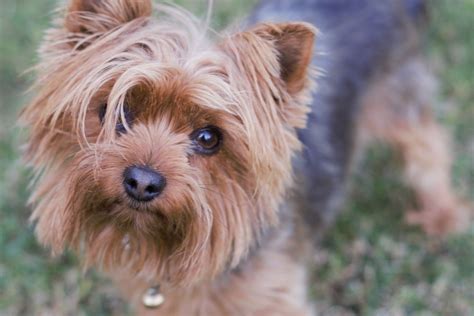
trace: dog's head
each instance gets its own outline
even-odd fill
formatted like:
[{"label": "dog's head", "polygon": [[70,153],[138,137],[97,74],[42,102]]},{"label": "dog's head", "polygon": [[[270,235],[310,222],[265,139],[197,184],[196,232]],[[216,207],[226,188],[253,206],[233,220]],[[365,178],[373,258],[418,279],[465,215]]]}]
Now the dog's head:
[{"label": "dog's head", "polygon": [[39,177],[32,198],[38,239],[58,253],[68,246],[82,252],[87,264],[97,264],[110,269],[126,269],[151,279],[182,285],[213,277],[224,269],[237,265],[259,239],[264,230],[278,222],[277,210],[292,177],[291,157],[301,147],[294,130],[305,125],[309,93],[307,69],[311,59],[314,31],[309,25],[297,23],[260,25],[248,31],[221,37],[213,43],[203,35],[203,27],[195,18],[177,8],[157,7],[162,16],[152,17],[152,4],[147,0],[74,0],[65,10],[64,14],[47,33],[42,46],[36,97],[21,115],[30,130],[26,156]]}]

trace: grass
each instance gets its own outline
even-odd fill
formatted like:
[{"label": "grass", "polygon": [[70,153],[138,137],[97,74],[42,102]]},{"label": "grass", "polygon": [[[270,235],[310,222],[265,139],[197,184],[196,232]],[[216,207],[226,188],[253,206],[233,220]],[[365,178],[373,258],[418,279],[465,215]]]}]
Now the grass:
[{"label": "grass", "polygon": [[[398,166],[387,148],[380,147],[371,149],[355,178],[349,205],[316,254],[315,277],[311,291],[322,315],[474,315],[474,226],[466,233],[443,240],[425,237],[419,230],[407,226],[402,222],[403,210],[411,205],[410,193],[401,183]],[[35,63],[35,50],[44,30],[48,25],[55,0],[26,1],[2,0],[0,6],[0,315],[109,315],[122,314],[127,305],[119,299],[112,285],[92,271],[83,274],[74,256],[66,254],[57,259],[50,259],[49,254],[37,244],[28,221],[29,211],[25,205],[29,174],[19,161],[22,132],[14,126],[18,111],[28,98],[24,92],[31,81],[31,74],[20,75]],[[431,27],[426,42],[427,52],[434,71],[439,75],[441,91],[440,95],[439,118],[454,136],[453,146],[457,156],[453,168],[455,184],[459,191],[474,200],[474,105],[474,38],[471,34],[474,27],[474,0],[439,0],[433,2]],[[228,0],[218,2],[215,14],[217,27],[227,24],[231,18],[243,14],[253,1],[245,0],[237,6]],[[204,2],[178,1],[197,13],[204,11]]]}]

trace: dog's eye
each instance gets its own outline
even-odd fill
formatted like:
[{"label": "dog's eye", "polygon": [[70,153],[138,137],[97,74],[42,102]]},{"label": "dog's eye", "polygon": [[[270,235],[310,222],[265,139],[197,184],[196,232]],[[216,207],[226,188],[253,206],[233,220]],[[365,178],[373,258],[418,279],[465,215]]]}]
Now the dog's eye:
[{"label": "dog's eye", "polygon": [[[131,126],[133,121],[133,114],[127,104],[124,104],[124,105],[123,109],[125,118],[128,125],[129,126]],[[126,133],[125,125],[122,121],[121,117],[120,116],[116,124],[115,129],[118,134],[121,134]],[[107,104],[103,104],[99,109],[99,113],[98,113],[101,124],[105,123],[104,122],[107,106]]]},{"label": "dog's eye", "polygon": [[209,126],[204,128],[196,130],[191,134],[191,140],[193,141],[194,149],[197,153],[206,155],[210,155],[216,153],[220,147],[222,140],[222,134],[218,128],[213,126]]},{"label": "dog's eye", "polygon": [[107,104],[102,104],[99,109],[99,110],[98,114],[100,122],[102,125],[104,122],[107,106]]}]

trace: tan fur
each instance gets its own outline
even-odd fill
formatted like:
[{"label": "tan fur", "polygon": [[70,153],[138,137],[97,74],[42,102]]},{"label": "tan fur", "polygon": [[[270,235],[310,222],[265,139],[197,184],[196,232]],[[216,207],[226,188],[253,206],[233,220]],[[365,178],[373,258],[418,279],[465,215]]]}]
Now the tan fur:
[{"label": "tan fur", "polygon": [[[294,128],[305,126],[311,83],[307,73],[313,46],[314,30],[310,25],[297,23],[259,25],[254,29],[223,37],[213,44],[202,33],[203,25],[184,11],[166,6],[157,6],[159,15],[153,19],[150,1],[112,1],[74,0],[48,33],[40,50],[41,62],[38,66],[37,95],[22,113],[22,120],[30,129],[27,158],[38,175],[31,201],[38,239],[58,254],[68,246],[79,253],[87,266],[98,266],[112,274],[126,277],[125,287],[134,282],[133,295],[141,295],[144,284],[160,283],[170,297],[165,309],[181,315],[189,315],[194,307],[206,315],[218,315],[242,305],[242,297],[256,302],[248,310],[258,315],[276,310],[275,301],[282,300],[278,310],[283,314],[304,314],[307,309],[304,291],[304,268],[299,260],[288,257],[288,237],[276,247],[270,247],[247,263],[250,267],[241,267],[266,233],[279,224],[279,208],[292,181],[291,159],[301,146]],[[122,177],[125,168],[133,165],[148,166],[166,177],[167,185],[160,197],[145,204],[132,201],[123,190]],[[193,152],[189,135],[195,130],[209,125],[218,126],[223,134],[223,146],[214,156],[199,155]],[[247,270],[221,288],[222,275],[238,267]],[[126,133],[118,136],[115,129],[117,121],[124,122]],[[134,118],[130,125],[126,121],[124,107],[130,108]],[[103,124],[98,117],[103,104],[107,104]],[[271,284],[264,283],[270,276],[283,275]],[[295,273],[290,284],[282,272]],[[193,303],[187,307],[180,302],[183,297]],[[218,292],[226,292],[222,300],[214,298]],[[287,55],[285,49],[290,45],[294,54]],[[208,307],[198,305],[213,301]],[[236,306],[224,305],[227,300]]]},{"label": "tan fur", "polygon": [[420,225],[427,234],[440,235],[462,230],[468,225],[471,214],[468,204],[455,194],[451,184],[451,167],[452,161],[447,134],[436,121],[431,109],[433,90],[433,82],[424,65],[420,60],[414,58],[399,66],[397,70],[386,77],[377,79],[368,91],[364,99],[364,103],[360,126],[365,136],[369,136],[376,140],[386,142],[392,146],[401,156],[404,166],[404,176],[407,183],[414,189],[419,209],[415,211],[409,211],[407,215],[407,221],[412,224]]},{"label": "tan fur", "polygon": [[223,275],[215,282],[202,284],[184,289],[162,291],[166,301],[159,309],[151,309],[143,306],[141,295],[149,284],[145,283],[130,285],[129,280],[117,280],[125,291],[125,295],[131,297],[139,315],[228,315],[247,315],[251,316],[264,315],[293,315],[298,316],[313,315],[314,311],[312,307],[308,302],[306,293],[308,276],[307,277],[306,261],[310,250],[307,244],[301,237],[295,236],[295,231],[286,231],[282,234],[278,232],[265,250],[259,252],[236,271]]}]

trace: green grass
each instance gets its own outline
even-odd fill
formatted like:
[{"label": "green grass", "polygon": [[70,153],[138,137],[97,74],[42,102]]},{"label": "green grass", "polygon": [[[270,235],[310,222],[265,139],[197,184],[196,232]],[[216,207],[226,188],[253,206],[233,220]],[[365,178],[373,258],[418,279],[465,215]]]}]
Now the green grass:
[{"label": "green grass", "polygon": [[[311,291],[322,314],[403,315],[474,315],[474,226],[466,233],[443,240],[427,237],[415,228],[408,227],[402,222],[403,210],[411,205],[411,194],[401,183],[398,166],[387,148],[380,147],[371,149],[355,179],[350,203],[316,254],[317,262]],[[55,0],[23,1],[1,0],[0,9],[0,315],[36,315],[40,314],[77,315],[107,315],[122,314],[126,307],[111,284],[93,272],[82,273],[74,256],[67,254],[52,260],[48,253],[37,244],[28,221],[29,211],[25,205],[29,174],[19,159],[22,134],[14,125],[19,110],[29,97],[24,92],[31,81],[32,75],[22,73],[36,62],[35,51],[44,30],[48,25]],[[435,73],[440,75],[439,118],[454,136],[453,146],[456,153],[454,168],[454,182],[460,192],[474,200],[474,88],[474,0],[433,0],[431,27],[426,42],[427,52]],[[226,0],[218,2],[215,14],[216,28],[225,25],[237,15],[242,15],[253,1],[248,0],[241,2]],[[178,1],[197,13],[205,12],[204,2]]]}]

